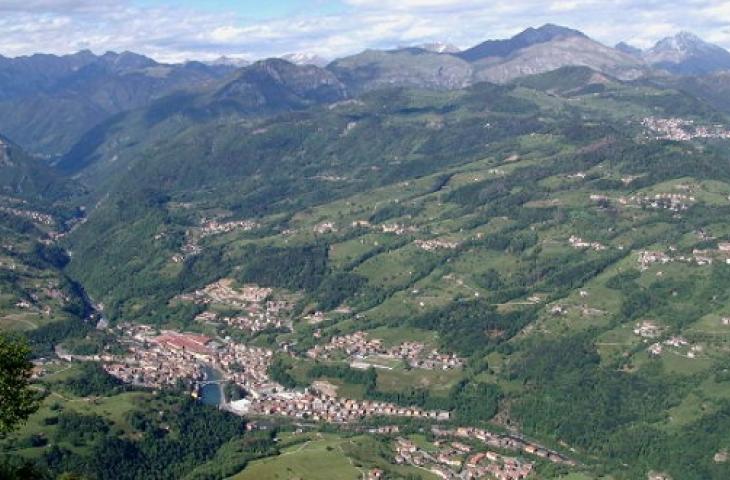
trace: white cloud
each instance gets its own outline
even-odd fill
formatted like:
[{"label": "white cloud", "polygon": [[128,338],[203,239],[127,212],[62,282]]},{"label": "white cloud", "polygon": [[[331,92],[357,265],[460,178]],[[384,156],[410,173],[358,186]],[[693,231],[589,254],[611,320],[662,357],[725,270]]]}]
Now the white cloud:
[{"label": "white cloud", "polygon": [[399,0],[395,2],[388,0],[345,0],[347,4],[364,9],[375,10],[406,11],[423,10],[437,10],[441,11],[448,10],[462,10],[466,8],[485,8],[485,2],[476,0]]},{"label": "white cloud", "polygon": [[577,28],[609,45],[624,39],[643,47],[679,30],[688,30],[730,48],[730,3],[723,0],[683,0],[671,2],[656,0],[401,0],[340,0],[345,5],[342,13],[325,15],[317,13],[317,2],[312,3],[312,13],[302,13],[294,17],[252,21],[230,13],[167,7],[136,7],[128,0],[0,0],[0,53],[11,56],[37,52],[64,53],[86,48],[99,52],[110,50],[133,50],[166,61],[210,58],[223,54],[258,58],[296,51],[306,51],[331,58],[370,48],[387,48],[436,40],[448,41],[466,48],[484,40],[510,36],[529,26],[537,26],[549,22]]},{"label": "white cloud", "polygon": [[12,12],[35,13],[42,12],[46,13],[50,12],[69,13],[86,13],[99,12],[113,8],[123,2],[112,0],[0,0],[0,12]]}]

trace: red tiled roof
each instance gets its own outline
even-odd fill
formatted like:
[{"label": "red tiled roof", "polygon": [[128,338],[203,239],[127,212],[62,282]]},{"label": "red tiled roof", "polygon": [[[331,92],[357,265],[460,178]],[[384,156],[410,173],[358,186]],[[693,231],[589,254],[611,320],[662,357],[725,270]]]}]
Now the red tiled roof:
[{"label": "red tiled roof", "polygon": [[183,349],[194,353],[207,354],[211,353],[209,348],[206,345],[212,340],[208,337],[203,335],[166,333],[153,339],[154,342],[163,345],[176,349]]}]

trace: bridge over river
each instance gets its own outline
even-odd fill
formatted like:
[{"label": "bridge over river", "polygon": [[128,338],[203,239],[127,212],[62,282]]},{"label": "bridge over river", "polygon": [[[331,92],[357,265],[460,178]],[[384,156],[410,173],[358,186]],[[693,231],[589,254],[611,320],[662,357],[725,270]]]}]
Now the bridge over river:
[{"label": "bridge over river", "polygon": [[225,396],[223,386],[227,382],[222,377],[222,373],[212,367],[205,367],[204,370],[207,380],[197,382],[197,384],[200,388],[200,399],[204,404],[218,407],[225,404]]}]

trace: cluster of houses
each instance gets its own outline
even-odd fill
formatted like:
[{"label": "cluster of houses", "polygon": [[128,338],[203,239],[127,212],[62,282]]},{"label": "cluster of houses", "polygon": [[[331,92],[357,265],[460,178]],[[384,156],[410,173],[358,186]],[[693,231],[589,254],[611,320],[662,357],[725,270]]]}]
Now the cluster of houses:
[{"label": "cluster of houses", "polygon": [[177,385],[179,381],[194,382],[205,382],[207,367],[221,372],[221,382],[232,382],[245,388],[249,395],[245,399],[229,403],[227,409],[239,414],[266,415],[277,415],[315,421],[342,423],[357,421],[369,416],[399,416],[440,421],[449,419],[449,411],[428,411],[414,407],[404,407],[384,402],[346,399],[312,389],[307,389],[303,392],[287,390],[268,376],[268,370],[273,357],[273,351],[227,340],[217,341],[203,335],[170,331],[159,332],[150,326],[142,325],[123,325],[118,327],[122,334],[121,343],[127,346],[128,351],[124,356],[105,354],[98,358],[107,372],[125,382],[155,388]]},{"label": "cluster of houses", "polygon": [[695,125],[694,121],[680,118],[667,118],[647,117],[642,120],[642,125],[653,133],[655,139],[679,141],[688,141],[696,138],[711,139],[730,139],[730,132],[721,125],[705,126]]},{"label": "cluster of houses", "polygon": [[199,255],[202,251],[202,247],[200,247],[196,242],[190,241],[182,245],[180,253],[172,254],[171,260],[175,263],[183,263],[187,259],[191,257]]},{"label": "cluster of houses", "polygon": [[463,360],[453,354],[444,354],[434,350],[427,350],[423,343],[407,341],[386,349],[381,339],[371,339],[366,332],[358,331],[351,334],[333,337],[326,345],[318,345],[307,351],[307,356],[313,359],[331,359],[339,353],[343,353],[353,360],[353,368],[362,365],[368,367],[372,365],[361,362],[371,357],[378,357],[384,359],[396,359],[406,361],[412,368],[435,369],[448,369],[459,368],[463,366]]},{"label": "cluster of houses", "polygon": [[653,195],[633,195],[629,197],[620,197],[617,202],[622,205],[637,205],[643,208],[664,209],[670,210],[676,212],[687,210],[692,204],[696,203],[696,198],[690,195],[675,193],[658,193]]},{"label": "cluster of houses", "polygon": [[644,320],[644,321],[637,323],[633,331],[634,334],[644,339],[651,339],[659,337],[663,332],[663,328],[652,321],[648,320]]},{"label": "cluster of houses", "polygon": [[669,246],[669,253],[658,251],[643,250],[639,252],[637,260],[642,271],[646,270],[653,264],[666,264],[674,262],[680,262],[694,264],[701,266],[712,265],[714,261],[718,259],[730,265],[730,243],[726,242],[720,242],[717,249],[695,249],[689,254],[677,254],[677,247]]},{"label": "cluster of houses", "polygon": [[203,218],[201,221],[201,228],[187,229],[186,234],[186,242],[182,247],[180,253],[172,255],[172,261],[176,263],[183,263],[187,258],[201,254],[202,248],[198,242],[203,238],[210,236],[237,231],[250,231],[260,227],[261,225],[251,220],[240,220],[224,222],[220,222],[214,219],[209,219]]},{"label": "cluster of houses", "polygon": [[228,341],[216,355],[213,360],[214,367],[221,371],[225,380],[229,380],[243,387],[254,397],[265,395],[269,393],[279,391],[283,389],[278,383],[272,381],[268,375],[268,369],[274,354],[272,350]]},{"label": "cluster of houses", "polygon": [[[685,211],[698,200],[692,195],[677,193],[658,193],[654,194],[640,194],[619,197],[615,200],[620,206],[627,207],[635,207],[657,209],[666,209],[675,212]],[[600,204],[606,204],[612,201],[610,197],[600,194],[591,194],[589,199]],[[633,179],[635,177],[629,177],[623,180]]]},{"label": "cluster of houses", "polygon": [[526,478],[531,472],[534,466],[532,462],[524,461],[489,451],[473,453],[471,446],[458,442],[434,442],[435,452],[429,452],[420,448],[413,442],[400,436],[395,443],[395,463],[400,464],[407,464],[426,469],[443,480],[469,480],[488,477],[500,480],[520,480]]},{"label": "cluster of houses", "polygon": [[244,220],[221,222],[214,220],[203,219],[201,223],[200,234],[201,237],[205,237],[219,234],[228,233],[238,230],[239,231],[250,231],[260,227],[258,223],[251,220]]},{"label": "cluster of houses", "polygon": [[391,224],[385,224],[381,225],[383,233],[390,233],[394,234],[398,236],[407,234],[411,234],[416,232],[419,230],[414,226],[407,226],[402,224],[396,223]]},{"label": "cluster of houses", "polygon": [[382,353],[384,349],[382,340],[378,339],[370,339],[367,333],[362,331],[358,331],[351,334],[332,337],[329,343],[324,345],[317,345],[307,352],[307,356],[314,359],[330,359],[335,352],[342,352],[351,357],[365,357],[376,354]]},{"label": "cluster of houses", "polygon": [[264,303],[251,303],[243,308],[243,314],[234,316],[224,316],[219,319],[217,313],[210,311],[203,312],[196,317],[196,321],[200,321],[206,323],[216,323],[220,321],[231,327],[253,333],[257,333],[269,329],[282,329],[291,330],[292,326],[292,322],[287,314],[291,311],[292,306],[288,302],[271,300]]},{"label": "cluster of houses", "polygon": [[324,321],[327,319],[326,315],[321,311],[315,311],[305,316],[305,320],[308,324],[313,325],[315,325]]},{"label": "cluster of houses", "polygon": [[239,315],[219,317],[217,313],[209,310],[197,315],[196,321],[207,323],[217,323],[221,322],[233,327],[255,333],[271,328],[278,329],[291,329],[292,322],[289,314],[293,308],[293,304],[284,300],[272,298],[273,290],[253,284],[246,284],[240,288],[234,287],[232,279],[222,279],[199,290],[186,294],[179,295],[175,298],[180,301],[189,301],[204,305],[214,304],[239,310]]},{"label": "cluster of houses", "polygon": [[376,401],[347,399],[333,396],[307,388],[304,392],[288,391],[278,391],[234,402],[230,405],[237,413],[252,415],[269,415],[334,423],[345,423],[356,422],[368,417],[395,416],[443,421],[448,420],[451,415],[446,411],[429,411],[414,407],[404,407],[389,403]]},{"label": "cluster of houses", "polygon": [[571,247],[578,249],[591,249],[595,251],[602,251],[607,249],[606,246],[598,242],[591,242],[584,240],[580,237],[573,235],[567,239]]},{"label": "cluster of houses", "polygon": [[642,270],[646,270],[649,266],[656,263],[661,264],[666,264],[671,262],[672,258],[664,252],[659,251],[655,251],[641,250],[638,255],[638,262]]},{"label": "cluster of houses", "polygon": [[452,250],[459,247],[459,242],[441,239],[419,240],[414,241],[416,245],[423,250],[428,251],[432,251],[448,249]]},{"label": "cluster of houses", "polygon": [[533,467],[533,463],[519,460],[515,458],[502,455],[490,451],[476,453],[468,458],[464,467],[465,475],[463,478],[470,479],[475,479],[487,477],[493,477],[499,480],[517,480],[526,478],[531,472]]},{"label": "cluster of houses", "polygon": [[362,228],[368,228],[372,226],[372,224],[367,220],[354,220],[351,225],[353,229]]},{"label": "cluster of houses", "polygon": [[318,224],[313,227],[313,231],[318,234],[325,234],[330,233],[337,232],[337,228],[333,222],[323,222]]},{"label": "cluster of houses", "polygon": [[[380,224],[380,228],[383,233],[389,233],[394,234],[399,236],[402,235],[415,233],[418,231],[417,227],[398,223]],[[374,227],[369,221],[365,220],[356,220],[352,222],[352,228],[369,228]]]},{"label": "cluster of houses", "polygon": [[52,226],[55,222],[54,218],[50,215],[35,211],[2,206],[0,206],[0,212],[19,217],[25,218],[34,222],[48,226]]},{"label": "cluster of houses", "polygon": [[23,309],[30,309],[34,306],[31,303],[25,300],[21,300],[17,302],[16,301],[15,307]]},{"label": "cluster of houses", "polygon": [[505,450],[513,450],[536,456],[543,459],[556,463],[570,465],[576,465],[575,461],[570,459],[559,453],[517,436],[509,434],[498,434],[474,427],[460,427],[453,429],[446,429],[435,426],[430,430],[437,437],[453,437],[483,443],[490,447]]},{"label": "cluster of houses", "polygon": [[[662,354],[665,348],[669,347],[673,347],[672,352],[676,354],[681,355],[689,359],[694,359],[703,349],[701,345],[691,345],[690,342],[683,337],[679,336],[673,336],[661,342],[656,342],[649,346],[648,351],[651,356],[658,356]],[[680,351],[684,352],[686,353],[680,353]]]},{"label": "cluster of houses", "polygon": [[273,354],[271,350],[248,346],[230,341],[218,342],[204,335],[171,331],[158,332],[152,327],[144,325],[122,325],[118,327],[121,334],[120,342],[128,348],[127,354],[120,356],[106,355],[100,358],[106,371],[125,382],[156,388],[178,384],[180,380],[197,382],[205,380],[205,367],[213,368],[221,372],[224,380],[234,382],[245,387],[252,393],[260,394],[282,388],[269,380],[267,372]]},{"label": "cluster of houses", "polygon": [[128,353],[123,356],[104,355],[100,359],[105,370],[111,375],[127,383],[153,388],[157,388],[176,385],[180,380],[198,381],[206,379],[203,368],[204,361],[211,353],[207,345],[210,341],[209,338],[197,335],[177,334],[173,332],[164,332],[160,335],[148,325],[119,327],[124,329],[123,343],[128,347]]},{"label": "cluster of houses", "polygon": [[234,280],[224,278],[192,293],[179,295],[177,298],[184,301],[192,301],[199,304],[209,304],[214,303],[233,307],[244,308],[251,303],[260,303],[267,299],[274,291],[270,288],[261,287],[255,284],[248,284],[244,285],[240,288],[234,287]]},{"label": "cluster of houses", "polygon": [[701,345],[691,345],[689,341],[681,336],[672,336],[662,341],[655,341],[664,335],[665,329],[661,326],[650,320],[645,320],[636,324],[633,333],[642,339],[644,343],[652,342],[647,349],[648,353],[652,356],[661,356],[667,348],[671,348],[672,353],[683,356],[689,359],[694,359],[702,352],[703,348]]}]

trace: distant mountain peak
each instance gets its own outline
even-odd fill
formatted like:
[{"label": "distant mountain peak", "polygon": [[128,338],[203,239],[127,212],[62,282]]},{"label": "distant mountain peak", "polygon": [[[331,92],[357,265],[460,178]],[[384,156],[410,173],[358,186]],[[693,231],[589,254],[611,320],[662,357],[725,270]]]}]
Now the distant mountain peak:
[{"label": "distant mountain peak", "polygon": [[561,37],[573,37],[571,36],[587,37],[581,31],[550,23],[548,23],[536,28],[530,27],[512,38],[523,38],[527,39],[533,43],[539,43],[552,40]]},{"label": "distant mountain peak", "polygon": [[644,53],[644,59],[650,64],[677,74],[686,75],[702,75],[722,70],[730,70],[730,53],[721,47],[707,42],[691,32],[683,31],[673,36],[665,38],[659,41],[650,49]]},{"label": "distant mountain peak", "polygon": [[715,46],[706,42],[696,35],[690,32],[683,31],[673,36],[664,38],[656,43],[652,50],[667,50],[686,51],[684,52]]},{"label": "distant mountain peak", "polygon": [[687,31],[681,31],[675,35],[675,38],[683,42],[688,43],[707,43],[695,34],[691,32]]},{"label": "distant mountain peak", "polygon": [[626,42],[621,42],[616,44],[614,48],[621,52],[632,56],[639,57],[642,55],[643,51],[639,48],[629,44]]},{"label": "distant mountain peak", "polygon": [[101,62],[113,67],[117,70],[126,70],[141,69],[153,66],[158,65],[156,61],[143,55],[128,51],[124,51],[120,53],[109,51],[98,57]]},{"label": "distant mountain peak", "polygon": [[219,98],[241,98],[247,101],[251,98],[251,92],[256,91],[260,93],[256,100],[269,106],[282,105],[288,109],[295,105],[300,105],[314,101],[321,102],[327,102],[340,100],[346,97],[346,88],[332,72],[310,64],[298,65],[281,58],[269,58],[254,63],[237,71],[236,75],[214,94]]},{"label": "distant mountain peak", "polygon": [[237,57],[231,57],[223,55],[223,56],[217,58],[217,59],[201,62],[206,65],[213,66],[228,66],[232,67],[239,68],[247,66],[251,64],[251,62],[245,59]]},{"label": "distant mountain peak", "polygon": [[478,61],[478,60],[491,57],[506,57],[519,50],[537,44],[549,42],[557,39],[574,37],[585,38],[589,38],[580,31],[557,25],[548,23],[537,28],[530,27],[509,39],[505,40],[489,40],[457,54],[462,58],[470,62]]}]

